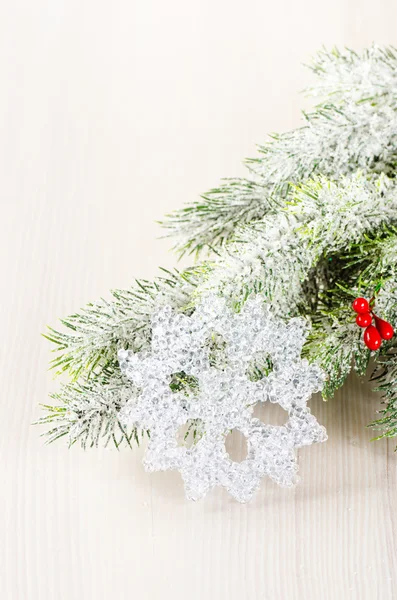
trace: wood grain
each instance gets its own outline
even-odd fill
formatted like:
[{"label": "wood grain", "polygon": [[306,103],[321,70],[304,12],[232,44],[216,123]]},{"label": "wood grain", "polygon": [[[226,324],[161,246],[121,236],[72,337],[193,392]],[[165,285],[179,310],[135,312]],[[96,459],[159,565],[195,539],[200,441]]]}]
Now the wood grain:
[{"label": "wood grain", "polygon": [[57,385],[47,370],[48,346],[39,336],[46,326],[114,287],[128,286],[134,277],[153,277],[157,265],[176,265],[167,240],[153,241],[161,233],[154,220],[218,183],[220,176],[242,175],[241,157],[254,154],[254,142],[262,142],[266,131],[285,130],[297,124],[302,99],[296,93],[309,79],[298,65],[323,43],[360,47],[373,41],[395,44],[396,2],[388,1],[351,0],[322,4],[309,0],[268,3],[256,0],[246,2],[161,0],[104,1],[19,0],[0,4],[0,135],[2,342],[0,346],[1,390],[0,599],[5,600],[102,600],[113,598],[236,600],[355,599],[396,599],[396,457],[393,442],[370,443],[371,432],[365,428],[380,404],[368,385],[354,377],[329,404],[313,398],[312,409],[328,430],[329,442],[300,452],[301,484],[292,491],[280,489],[267,480],[251,505],[240,505],[219,489],[197,504],[186,502],[178,473],[146,474],[141,465],[142,451],[68,451],[61,443],[44,448],[37,428],[30,425],[40,414],[38,406]]}]

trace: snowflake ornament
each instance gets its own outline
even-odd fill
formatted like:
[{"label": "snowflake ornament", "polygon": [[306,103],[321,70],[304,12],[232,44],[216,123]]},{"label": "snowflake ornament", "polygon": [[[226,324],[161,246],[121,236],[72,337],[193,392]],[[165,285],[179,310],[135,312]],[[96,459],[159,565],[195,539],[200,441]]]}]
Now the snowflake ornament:
[{"label": "snowflake ornament", "polygon": [[[276,318],[261,297],[249,298],[238,314],[232,310],[224,298],[208,294],[190,317],[177,312],[168,306],[161,307],[153,314],[151,351],[136,353],[120,349],[119,358],[121,370],[140,390],[140,395],[129,402],[122,412],[124,423],[150,431],[150,438],[144,461],[145,468],[150,471],[176,469],[181,472],[188,498],[198,500],[217,484],[223,486],[241,503],[250,500],[265,474],[281,485],[290,486],[296,482],[298,469],[294,449],[327,439],[326,434],[306,405],[312,393],[321,390],[325,377],[320,368],[301,359],[301,351],[308,330],[304,319],[294,318],[287,323]],[[253,417],[254,406],[260,402],[278,403],[288,414],[287,422],[282,426],[268,425]],[[248,453],[242,462],[232,462],[225,448],[225,437],[234,429],[246,436]],[[190,448],[178,444],[177,435],[180,428],[188,423],[197,428],[197,439]],[[174,385],[174,381],[183,381],[183,385]]]}]

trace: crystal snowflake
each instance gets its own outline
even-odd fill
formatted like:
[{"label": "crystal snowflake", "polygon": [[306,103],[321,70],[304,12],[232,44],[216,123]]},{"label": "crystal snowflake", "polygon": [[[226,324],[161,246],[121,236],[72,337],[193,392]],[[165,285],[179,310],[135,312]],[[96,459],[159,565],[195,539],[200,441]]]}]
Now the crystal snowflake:
[{"label": "crystal snowflake", "polygon": [[[322,389],[324,375],[320,368],[300,358],[307,328],[304,320],[295,318],[286,323],[274,317],[270,309],[259,296],[248,300],[238,313],[231,309],[225,299],[208,294],[190,317],[177,312],[168,306],[162,307],[153,313],[151,351],[136,353],[120,349],[119,358],[121,370],[140,390],[139,396],[126,405],[122,417],[125,422],[150,431],[150,437],[144,461],[145,468],[150,471],[177,469],[181,472],[188,498],[198,500],[217,484],[223,486],[240,502],[248,501],[259,486],[261,477],[267,475],[279,484],[289,486],[296,482],[298,470],[294,448],[326,440],[326,434],[306,405],[311,394]],[[289,414],[284,426],[268,425],[253,417],[254,406],[259,402],[278,403]],[[225,448],[225,437],[233,430],[238,430],[246,437],[248,453],[242,462],[232,462]],[[189,423],[198,429],[196,439],[190,448],[177,443],[177,435],[180,427]]]}]

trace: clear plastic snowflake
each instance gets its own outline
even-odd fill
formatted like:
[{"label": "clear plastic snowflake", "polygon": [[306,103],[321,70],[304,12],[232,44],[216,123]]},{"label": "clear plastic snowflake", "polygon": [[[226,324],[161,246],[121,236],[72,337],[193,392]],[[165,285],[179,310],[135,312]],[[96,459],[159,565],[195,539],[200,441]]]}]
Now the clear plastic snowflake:
[{"label": "clear plastic snowflake", "polygon": [[[125,422],[151,432],[144,463],[148,471],[176,469],[181,472],[188,498],[198,500],[217,484],[223,486],[240,502],[248,501],[259,486],[262,476],[267,475],[279,484],[289,486],[296,482],[298,470],[294,448],[326,440],[326,434],[306,405],[311,395],[322,388],[324,376],[320,368],[301,359],[302,346],[305,340],[307,328],[304,320],[295,318],[286,323],[274,317],[270,309],[259,296],[248,300],[237,314],[222,297],[206,296],[191,316],[182,315],[168,306],[159,308],[153,315],[151,351],[138,353],[121,350],[119,356],[121,370],[140,390],[139,396],[127,404],[122,417]],[[284,426],[268,425],[253,417],[253,409],[258,402],[278,403],[288,414]],[[247,439],[247,457],[241,462],[233,462],[225,449],[225,438],[233,430],[239,430]],[[199,430],[196,440],[190,448],[178,444],[177,435],[182,426],[191,423]],[[174,385],[175,381],[184,381],[184,386]]]}]

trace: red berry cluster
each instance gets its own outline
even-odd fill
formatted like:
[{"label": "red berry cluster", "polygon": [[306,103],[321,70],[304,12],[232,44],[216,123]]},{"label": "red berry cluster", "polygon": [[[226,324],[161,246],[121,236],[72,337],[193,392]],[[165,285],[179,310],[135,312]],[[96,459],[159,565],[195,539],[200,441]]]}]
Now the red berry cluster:
[{"label": "red berry cluster", "polygon": [[[382,340],[388,340],[392,338],[394,334],[394,330],[391,324],[386,321],[381,319],[374,314],[373,310],[374,301],[369,302],[365,299],[360,297],[355,299],[352,305],[353,310],[357,313],[356,322],[359,327],[366,328],[364,334],[364,342],[369,349],[374,351],[379,349]],[[375,327],[372,323],[373,318],[375,322]]]}]

